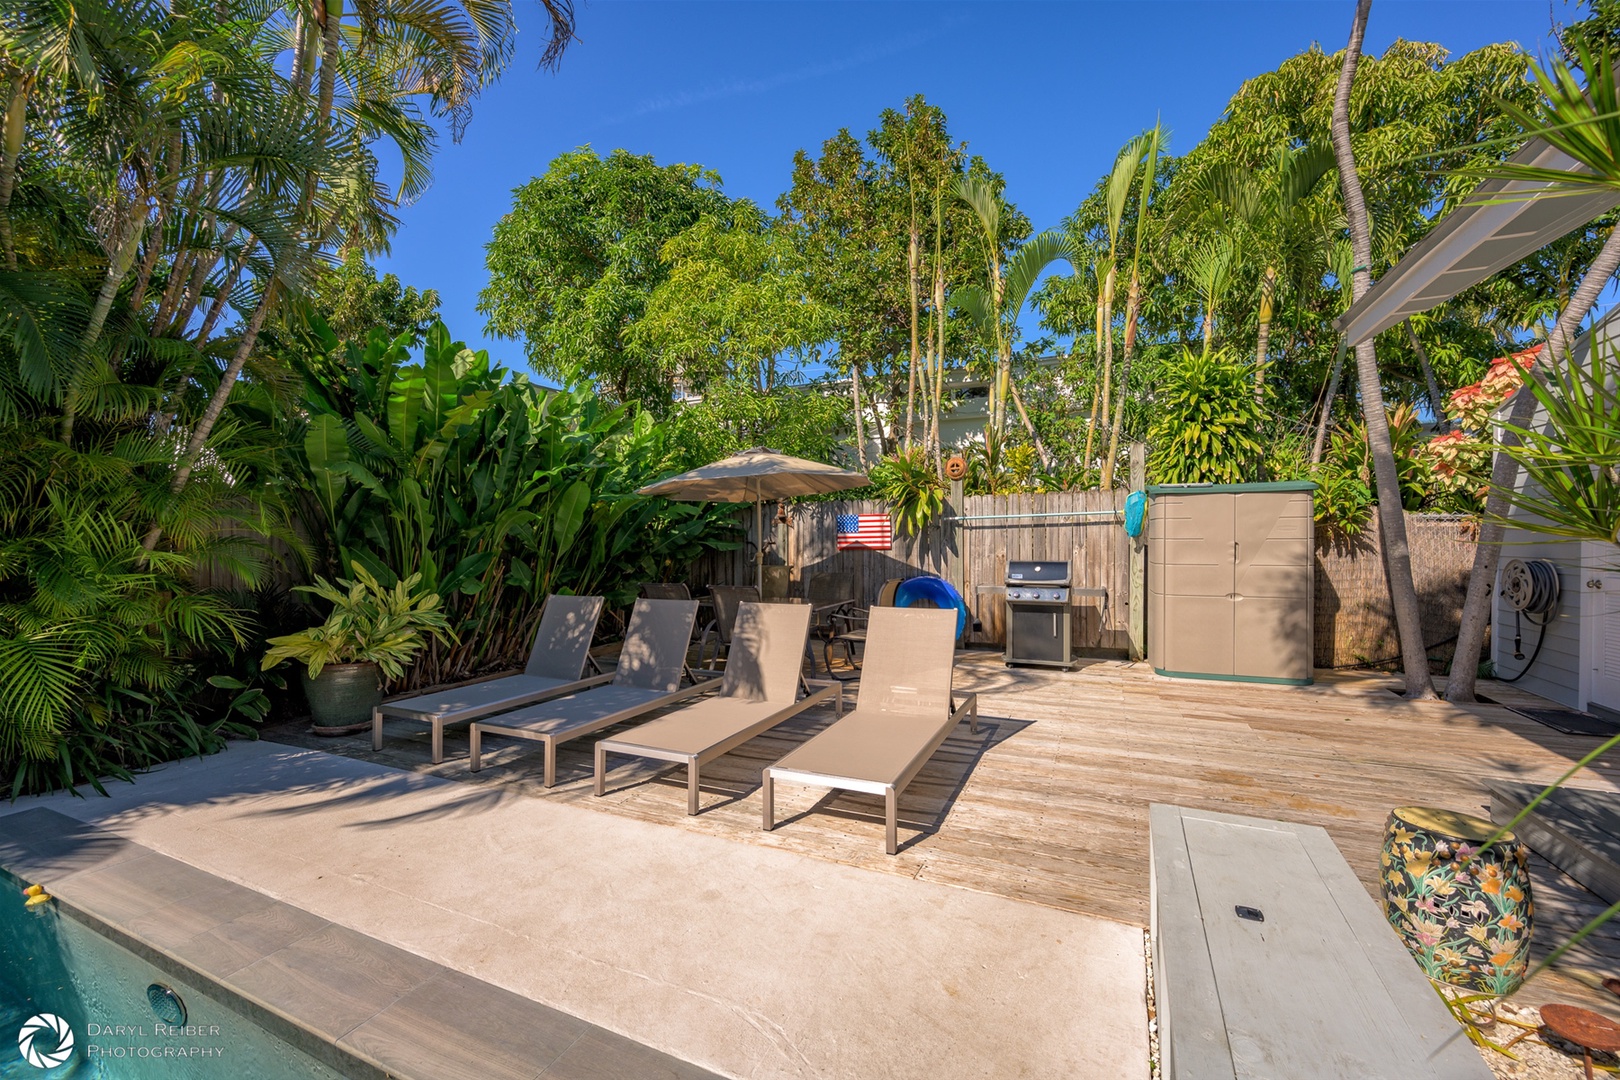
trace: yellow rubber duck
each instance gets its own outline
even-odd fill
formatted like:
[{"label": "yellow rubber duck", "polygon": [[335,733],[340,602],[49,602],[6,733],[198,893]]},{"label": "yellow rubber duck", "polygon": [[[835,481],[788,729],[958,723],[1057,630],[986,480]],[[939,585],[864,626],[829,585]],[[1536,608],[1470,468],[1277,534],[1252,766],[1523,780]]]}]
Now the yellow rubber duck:
[{"label": "yellow rubber duck", "polygon": [[36,884],[30,886],[23,891],[28,898],[25,902],[25,908],[36,908],[49,902],[52,898],[41,885]]}]

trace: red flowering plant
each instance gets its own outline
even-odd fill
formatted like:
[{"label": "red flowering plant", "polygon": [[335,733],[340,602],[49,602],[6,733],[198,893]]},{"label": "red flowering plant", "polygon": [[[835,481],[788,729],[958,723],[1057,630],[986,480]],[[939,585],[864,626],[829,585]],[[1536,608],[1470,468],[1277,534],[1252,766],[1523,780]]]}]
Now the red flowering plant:
[{"label": "red flowering plant", "polygon": [[1543,343],[1491,361],[1486,374],[1477,382],[1457,389],[1448,398],[1444,410],[1456,427],[1426,442],[1418,455],[1424,466],[1432,495],[1430,509],[1470,513],[1480,512],[1487,494],[1493,444],[1492,425],[1496,412],[1523,385],[1528,369],[1536,362],[1544,347]]}]

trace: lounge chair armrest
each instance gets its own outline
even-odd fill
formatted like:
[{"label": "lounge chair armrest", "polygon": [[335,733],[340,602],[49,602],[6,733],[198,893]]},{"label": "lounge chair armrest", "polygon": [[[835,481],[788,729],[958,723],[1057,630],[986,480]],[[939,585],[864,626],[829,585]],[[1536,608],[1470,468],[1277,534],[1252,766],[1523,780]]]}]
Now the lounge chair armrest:
[{"label": "lounge chair armrest", "polygon": [[678,689],[662,699],[662,703],[670,703],[683,700],[700,694],[712,692],[721,686],[721,680],[712,678],[702,680],[690,686]]},{"label": "lounge chair armrest", "polygon": [[952,718],[959,720],[963,712],[968,712],[970,720],[970,731],[977,733],[977,693],[967,693],[958,704],[953,697]]},{"label": "lounge chair armrest", "polygon": [[[610,683],[615,676],[613,672],[604,672],[586,678],[580,681],[578,685],[578,689],[587,689],[592,688]],[[596,668],[599,672],[601,668]]]},{"label": "lounge chair armrest", "polygon": [[835,705],[835,715],[840,718],[843,716],[844,700],[844,682],[836,679],[823,680],[819,679],[801,679],[807,692],[807,696],[799,704],[805,708],[832,699]]},{"label": "lounge chair armrest", "polygon": [[712,680],[723,678],[724,671],[719,669],[693,668],[687,667],[686,673],[693,683],[706,683]]}]

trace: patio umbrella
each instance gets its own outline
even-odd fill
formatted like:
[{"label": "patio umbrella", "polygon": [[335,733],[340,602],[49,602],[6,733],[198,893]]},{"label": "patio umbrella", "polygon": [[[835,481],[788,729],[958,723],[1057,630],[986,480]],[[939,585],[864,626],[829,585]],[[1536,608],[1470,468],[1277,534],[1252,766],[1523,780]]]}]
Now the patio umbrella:
[{"label": "patio umbrella", "polygon": [[791,456],[760,445],[696,469],[662,480],[639,489],[639,494],[658,495],[680,501],[754,503],[756,511],[756,535],[759,539],[755,586],[762,587],[764,554],[761,503],[787,498],[828,493],[866,486],[871,482],[866,475],[834,466]]}]

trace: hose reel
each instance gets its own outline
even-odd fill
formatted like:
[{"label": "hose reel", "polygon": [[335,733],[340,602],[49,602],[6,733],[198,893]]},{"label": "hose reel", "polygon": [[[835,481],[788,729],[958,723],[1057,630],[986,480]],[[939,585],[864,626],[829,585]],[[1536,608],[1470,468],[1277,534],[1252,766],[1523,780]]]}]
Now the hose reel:
[{"label": "hose reel", "polygon": [[1546,636],[1546,627],[1557,614],[1560,590],[1557,568],[1550,560],[1512,558],[1503,563],[1499,581],[1499,594],[1507,608],[1515,613],[1515,628],[1513,658],[1517,660],[1526,660],[1522,647],[1522,621],[1527,620],[1539,628],[1538,640],[1524,667],[1517,675],[1501,681],[1515,682],[1530,670],[1539,655]]}]

